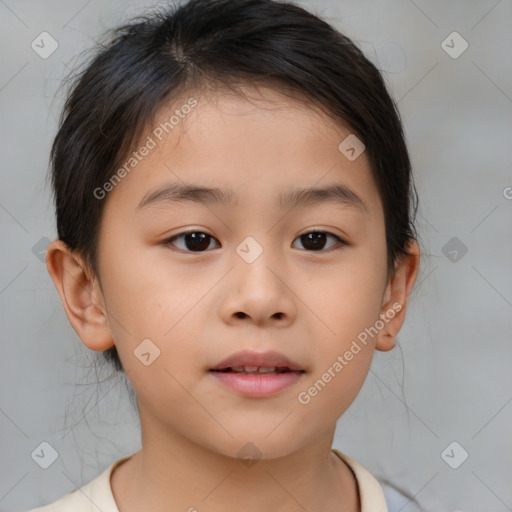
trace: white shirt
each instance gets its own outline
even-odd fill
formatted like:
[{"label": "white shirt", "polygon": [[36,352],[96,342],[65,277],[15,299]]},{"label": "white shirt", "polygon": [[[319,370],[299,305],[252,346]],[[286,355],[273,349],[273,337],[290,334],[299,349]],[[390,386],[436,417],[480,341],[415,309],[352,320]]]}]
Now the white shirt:
[{"label": "white shirt", "polygon": [[[29,510],[28,512],[96,512],[100,510],[104,512],[119,512],[111,487],[110,480],[113,469],[122,462],[132,456],[130,455],[115,461],[99,475],[88,483],[79,488],[74,490],[48,505]],[[388,512],[382,488],[376,479],[362,466],[354,460],[335,449],[331,449],[350,467],[356,479],[361,505],[361,512]]]}]

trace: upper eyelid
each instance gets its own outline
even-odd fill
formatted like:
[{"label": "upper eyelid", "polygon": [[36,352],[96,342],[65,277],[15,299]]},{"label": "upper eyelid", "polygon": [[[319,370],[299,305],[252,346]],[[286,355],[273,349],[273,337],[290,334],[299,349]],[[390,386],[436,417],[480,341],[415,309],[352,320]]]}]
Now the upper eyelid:
[{"label": "upper eyelid", "polygon": [[[192,230],[183,231],[169,237],[165,240],[170,240],[186,234],[197,233],[197,232],[206,234],[212,238],[218,241],[216,237],[201,229],[190,229]],[[318,232],[328,234],[343,240],[343,237],[325,229],[319,229],[312,228],[297,235],[297,237],[302,236],[306,234],[314,232]]]}]

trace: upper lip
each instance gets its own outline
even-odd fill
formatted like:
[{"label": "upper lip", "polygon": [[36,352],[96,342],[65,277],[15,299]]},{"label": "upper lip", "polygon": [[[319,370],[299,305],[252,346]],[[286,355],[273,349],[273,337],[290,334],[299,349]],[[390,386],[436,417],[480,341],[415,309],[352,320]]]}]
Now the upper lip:
[{"label": "upper lip", "polygon": [[210,370],[220,370],[228,368],[249,366],[254,367],[263,367],[267,368],[276,367],[286,367],[293,371],[304,371],[301,365],[290,359],[284,355],[275,351],[271,351],[260,353],[248,351],[242,351],[231,355],[212,368]]}]

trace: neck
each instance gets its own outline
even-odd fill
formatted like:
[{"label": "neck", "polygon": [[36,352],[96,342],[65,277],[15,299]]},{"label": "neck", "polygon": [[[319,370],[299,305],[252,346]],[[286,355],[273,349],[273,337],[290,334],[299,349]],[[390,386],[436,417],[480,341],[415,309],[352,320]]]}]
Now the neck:
[{"label": "neck", "polygon": [[279,510],[285,512],[301,510],[331,512],[355,512],[360,508],[356,481],[349,467],[331,451],[334,429],[321,436],[312,443],[279,458],[241,461],[196,444],[167,430],[164,439],[154,432],[145,436],[143,428],[143,448],[116,468],[111,477],[112,490],[120,512],[128,512],[147,509],[155,512],[194,511],[225,512],[238,511],[242,508],[247,512],[262,512]]}]

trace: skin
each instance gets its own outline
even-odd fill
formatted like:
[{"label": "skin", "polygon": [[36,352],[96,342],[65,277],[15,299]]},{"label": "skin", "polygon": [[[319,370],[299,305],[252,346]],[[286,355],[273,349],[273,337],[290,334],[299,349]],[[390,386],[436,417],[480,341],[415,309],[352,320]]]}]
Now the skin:
[{"label": "skin", "polygon": [[[107,195],[99,233],[98,276],[58,239],[47,250],[47,265],[70,322],[86,347],[101,352],[115,344],[127,374],[136,392],[142,430],[142,449],[115,469],[110,482],[120,512],[190,510],[229,511],[357,511],[360,506],[355,480],[349,467],[330,451],[337,421],[354,400],[368,373],[374,350],[389,351],[404,321],[407,302],[419,269],[419,246],[411,242],[409,255],[397,263],[395,275],[387,276],[385,228],[382,205],[365,153],[351,162],[337,148],[351,131],[317,111],[265,87],[246,86],[252,101],[225,91],[198,97],[199,105]],[[300,382],[268,398],[248,398],[222,386],[207,370],[241,348],[256,351],[278,350],[307,369]],[[184,182],[231,189],[240,196],[233,206],[163,202],[137,210],[136,205],[147,192],[167,182]],[[296,186],[310,187],[342,183],[358,194],[368,206],[367,216],[344,205],[324,204],[282,209],[277,203],[277,194]],[[357,335],[373,324],[397,302],[402,308],[307,405],[299,403],[296,396],[317,381],[350,346]],[[213,236],[205,252],[187,250],[184,237],[167,244],[168,239],[191,228]],[[300,236],[308,231],[328,231],[350,244],[340,247],[335,238],[327,237],[323,250],[314,252]],[[252,236],[264,250],[253,263],[246,263],[235,250],[247,236]],[[148,367],[133,355],[134,349],[147,337],[162,351]],[[249,441],[263,454],[255,465],[248,467],[237,459],[237,453]],[[184,101],[162,109],[156,124],[168,117]]]}]

